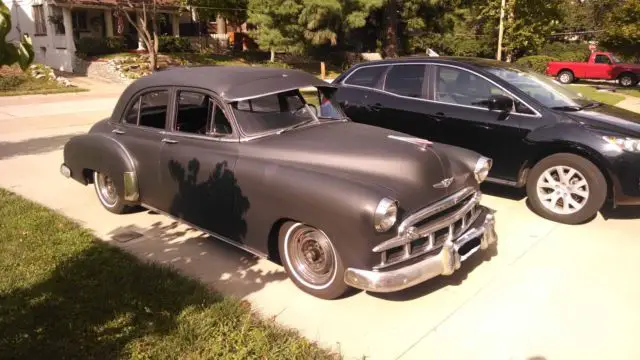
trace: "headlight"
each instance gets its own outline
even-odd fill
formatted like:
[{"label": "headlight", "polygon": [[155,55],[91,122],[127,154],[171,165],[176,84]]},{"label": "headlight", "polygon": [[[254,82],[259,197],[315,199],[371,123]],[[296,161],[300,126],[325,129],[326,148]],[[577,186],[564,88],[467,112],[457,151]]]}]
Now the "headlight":
[{"label": "headlight", "polygon": [[619,150],[624,150],[630,152],[640,152],[640,139],[627,138],[611,136],[603,136],[603,139],[609,143],[615,145],[621,149]]},{"label": "headlight", "polygon": [[492,159],[484,157],[480,157],[482,158],[479,158],[475,166],[474,173],[476,179],[478,183],[480,183],[484,181],[487,177],[490,170],[492,166]]},{"label": "headlight", "polygon": [[398,210],[397,201],[387,198],[383,198],[379,203],[375,211],[374,216],[374,225],[375,229],[379,232],[383,232],[388,230],[396,223]]}]

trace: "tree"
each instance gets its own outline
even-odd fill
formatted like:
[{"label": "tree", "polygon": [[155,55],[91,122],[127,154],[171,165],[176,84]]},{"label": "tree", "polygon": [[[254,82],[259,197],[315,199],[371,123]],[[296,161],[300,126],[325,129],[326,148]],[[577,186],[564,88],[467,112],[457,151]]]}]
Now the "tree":
[{"label": "tree", "polygon": [[301,53],[311,45],[320,45],[328,43],[335,44],[337,40],[336,30],[340,25],[342,10],[341,4],[336,0],[248,0],[248,21],[257,28],[250,33],[260,47],[271,52],[271,62],[275,60],[275,51],[286,51],[294,53]]},{"label": "tree", "polygon": [[34,60],[34,54],[30,37],[23,35],[20,42],[17,44],[6,41],[6,37],[12,28],[11,17],[11,13],[3,1],[0,5],[0,67],[4,65],[10,66],[17,63],[24,72]]},{"label": "tree", "polygon": [[[157,0],[125,0],[118,2],[116,11],[124,15],[129,23],[135,28],[142,39],[149,56],[149,64],[152,71],[157,70],[157,63],[159,42],[158,37],[158,28],[157,24],[158,18]],[[139,11],[139,17],[141,14],[142,18],[141,24],[134,21],[127,10]],[[151,24],[151,30],[149,30],[149,19]],[[135,20],[139,20],[137,16]]]},{"label": "tree", "polygon": [[624,56],[637,59],[640,58],[640,0],[624,0],[621,4],[616,7],[616,11],[612,11],[605,15],[605,19],[603,29],[604,31],[599,38],[601,44],[605,47]]}]

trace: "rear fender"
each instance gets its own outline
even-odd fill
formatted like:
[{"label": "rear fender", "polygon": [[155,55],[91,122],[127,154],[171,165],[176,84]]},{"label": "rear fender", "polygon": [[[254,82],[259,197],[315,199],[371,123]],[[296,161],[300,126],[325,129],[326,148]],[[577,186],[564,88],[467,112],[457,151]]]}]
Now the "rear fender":
[{"label": "rear fender", "polygon": [[92,174],[95,171],[109,175],[113,180],[120,196],[128,202],[136,202],[139,198],[139,193],[135,163],[125,147],[115,139],[101,134],[91,133],[77,136],[68,141],[64,148],[64,163],[71,171],[71,177],[77,181],[86,185],[93,182]]}]

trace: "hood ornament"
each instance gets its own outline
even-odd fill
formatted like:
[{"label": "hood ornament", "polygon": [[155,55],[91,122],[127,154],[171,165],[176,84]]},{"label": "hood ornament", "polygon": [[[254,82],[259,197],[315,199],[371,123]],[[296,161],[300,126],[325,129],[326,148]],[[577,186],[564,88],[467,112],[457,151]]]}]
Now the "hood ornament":
[{"label": "hood ornament", "polygon": [[418,146],[423,151],[433,144],[432,142],[428,140],[415,137],[403,136],[392,135],[388,135],[388,138],[401,141],[407,142]]},{"label": "hood ornament", "polygon": [[444,189],[449,187],[452,183],[454,179],[453,177],[449,177],[451,178],[446,178],[441,181],[440,182],[433,185],[434,188],[439,189]]}]

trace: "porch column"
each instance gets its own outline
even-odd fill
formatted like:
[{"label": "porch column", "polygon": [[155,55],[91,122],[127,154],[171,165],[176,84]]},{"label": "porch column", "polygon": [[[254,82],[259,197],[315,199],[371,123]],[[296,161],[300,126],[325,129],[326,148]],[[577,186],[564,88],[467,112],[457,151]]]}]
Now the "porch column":
[{"label": "porch column", "polygon": [[113,20],[112,11],[109,9],[105,9],[104,12],[105,28],[107,37],[112,37],[114,36],[113,27]]},{"label": "porch column", "polygon": [[63,23],[65,30],[65,39],[67,52],[70,54],[75,54],[75,45],[73,33],[73,25],[72,20],[71,9],[63,6],[62,11],[63,19]]},{"label": "porch column", "polygon": [[222,15],[218,14],[216,16],[217,34],[221,34],[222,35],[227,33],[226,24],[226,20]]},{"label": "porch column", "polygon": [[[138,26],[142,28],[146,27],[146,24],[144,24],[142,12],[138,11],[137,10],[136,17],[136,21],[138,22]],[[138,49],[136,50],[145,50],[145,47],[143,39],[143,33],[140,31],[138,31]]]},{"label": "porch column", "polygon": [[172,30],[173,36],[178,37],[180,36],[179,24],[180,22],[180,14],[177,14],[176,13],[172,14],[171,22],[172,24]]}]

